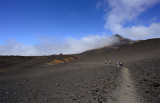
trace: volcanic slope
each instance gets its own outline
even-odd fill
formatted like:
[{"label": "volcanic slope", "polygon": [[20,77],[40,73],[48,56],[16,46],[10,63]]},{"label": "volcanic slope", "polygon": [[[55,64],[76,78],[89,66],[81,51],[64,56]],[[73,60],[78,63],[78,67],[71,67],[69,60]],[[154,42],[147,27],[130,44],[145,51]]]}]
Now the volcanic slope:
[{"label": "volcanic slope", "polygon": [[[131,100],[136,97],[138,101],[138,97],[144,100],[144,102],[153,103],[159,103],[160,101],[160,53],[160,38],[155,38],[157,39],[153,39],[145,40],[126,45],[117,49],[109,49],[105,47],[98,50],[92,50],[82,53],[82,55],[85,59],[87,61],[98,62],[100,63],[105,61],[109,62],[107,63],[111,62],[113,66],[116,66],[118,61],[120,61],[123,63],[123,67],[124,67],[121,71],[119,78],[122,78],[118,80],[122,81],[121,86],[117,87],[121,89],[118,90],[117,88],[116,93],[117,98],[119,95],[119,103],[121,99],[124,103],[128,100],[127,99],[123,99],[127,96],[124,95],[132,95],[130,100]],[[118,94],[121,92],[118,92],[119,90],[124,93]],[[130,94],[126,93],[130,91],[132,91]],[[134,99],[132,102],[130,101],[129,103],[133,103]],[[130,90],[126,89],[128,88],[132,89]],[[124,97],[122,100],[121,96]],[[126,81],[129,81],[127,84]],[[139,101],[140,103],[143,101]],[[137,95],[140,94],[139,96]]]},{"label": "volcanic slope", "polygon": [[[160,81],[159,77],[160,57],[160,39],[151,39],[124,45],[126,46],[121,46],[116,49],[115,48],[109,49],[105,47],[103,48],[94,50],[94,53],[92,50],[78,55],[80,59],[69,63],[65,63],[54,65],[35,65],[27,67],[21,67],[13,69],[7,72],[0,75],[0,103],[13,103],[17,102],[22,103],[36,103],[34,102],[43,103],[99,103],[155,103],[160,103]],[[121,61],[123,63],[123,67],[117,67],[117,61]],[[109,62],[111,61],[111,65],[103,63],[105,60]]]}]

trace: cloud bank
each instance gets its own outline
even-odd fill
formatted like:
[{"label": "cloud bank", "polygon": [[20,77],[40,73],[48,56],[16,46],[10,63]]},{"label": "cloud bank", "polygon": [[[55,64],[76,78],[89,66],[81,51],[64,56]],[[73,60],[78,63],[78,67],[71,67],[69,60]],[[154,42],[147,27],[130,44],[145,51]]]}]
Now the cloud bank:
[{"label": "cloud bank", "polygon": [[80,53],[84,51],[96,48],[98,48],[111,45],[117,42],[118,42],[118,38],[117,38],[113,36],[109,37],[104,35],[103,36],[95,35],[91,35],[84,37],[80,39],[71,38],[67,38],[65,43],[57,43],[53,41],[48,40],[48,41],[46,40],[37,45],[29,46],[25,45],[14,40],[10,40],[4,45],[0,45],[0,55],[19,55],[26,56],[30,55],[34,56],[43,55],[49,55],[62,53],[65,54],[71,54]]},{"label": "cloud bank", "polygon": [[[108,5],[109,5],[111,10],[109,12],[108,11],[104,17],[106,21],[105,28],[110,30],[115,34],[117,33],[122,35],[128,38],[135,39],[135,40],[140,39],[156,38],[160,38],[160,29],[157,28],[160,27],[160,22],[156,22],[152,23],[148,26],[142,25],[136,25],[128,27],[124,26],[127,22],[134,22],[140,14],[144,13],[148,8],[160,2],[160,0],[104,0],[101,2],[105,3],[104,2]],[[99,2],[97,3],[98,7],[99,8],[100,8],[98,4],[99,4]]]}]

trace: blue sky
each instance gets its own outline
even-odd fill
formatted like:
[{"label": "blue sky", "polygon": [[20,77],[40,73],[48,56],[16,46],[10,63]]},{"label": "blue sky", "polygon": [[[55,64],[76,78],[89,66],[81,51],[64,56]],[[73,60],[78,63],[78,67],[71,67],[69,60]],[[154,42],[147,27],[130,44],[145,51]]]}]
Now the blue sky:
[{"label": "blue sky", "polygon": [[[11,54],[32,55],[40,54],[38,55],[46,54],[46,52],[40,53],[37,51],[44,51],[39,49],[45,45],[47,50],[52,51],[47,54],[58,53],[78,53],[90,49],[107,45],[112,44],[109,40],[108,37],[112,35],[117,33],[123,36],[134,40],[143,39],[156,38],[160,38],[160,0],[132,0],[134,1],[126,0],[0,0],[0,53],[3,55]],[[33,52],[21,53],[24,49],[25,51],[29,50],[34,49]],[[99,44],[98,45],[99,41],[108,41],[110,42],[104,42],[107,44]],[[78,44],[79,48],[75,48]],[[61,45],[61,49],[57,48]],[[87,48],[91,46],[93,48]],[[7,47],[9,49],[4,49]]]},{"label": "blue sky", "polygon": [[0,33],[3,37],[2,39],[1,37],[1,43],[10,38],[13,38],[17,40],[26,44],[33,44],[39,41],[38,40],[38,39],[43,38],[54,38],[62,40],[66,37],[71,37],[80,38],[88,34],[92,34],[92,33],[96,34],[98,33],[105,32],[104,24],[105,22],[103,19],[103,11],[97,11],[95,5],[96,7],[96,1],[92,0],[60,0],[21,0],[5,0],[2,2],[1,0],[1,15],[2,25],[0,25],[1,30]]}]

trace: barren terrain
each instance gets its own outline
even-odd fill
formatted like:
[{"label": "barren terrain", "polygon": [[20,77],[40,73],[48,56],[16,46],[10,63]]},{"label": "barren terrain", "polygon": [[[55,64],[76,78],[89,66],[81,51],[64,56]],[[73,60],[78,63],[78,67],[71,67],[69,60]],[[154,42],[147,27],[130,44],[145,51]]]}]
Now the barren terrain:
[{"label": "barren terrain", "polygon": [[[160,39],[152,39],[138,42],[115,49],[110,49],[102,48],[76,55],[76,57],[80,57],[74,61],[61,63],[62,64],[49,64],[50,61],[54,59],[60,59],[66,58],[60,54],[61,58],[52,56],[27,58],[21,57],[12,57],[12,59],[8,59],[11,57],[1,57],[0,63],[0,70],[4,70],[6,71],[0,74],[0,103],[159,103],[160,101],[160,62]],[[123,67],[117,67],[117,62],[120,61],[123,63]],[[107,64],[103,63],[107,59]],[[111,64],[108,63],[111,61]]]}]

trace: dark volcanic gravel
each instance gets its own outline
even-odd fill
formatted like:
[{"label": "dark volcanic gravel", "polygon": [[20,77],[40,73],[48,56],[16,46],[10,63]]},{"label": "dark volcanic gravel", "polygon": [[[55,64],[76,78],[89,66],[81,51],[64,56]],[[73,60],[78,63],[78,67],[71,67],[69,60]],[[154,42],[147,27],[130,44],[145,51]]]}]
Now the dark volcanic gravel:
[{"label": "dark volcanic gravel", "polygon": [[130,64],[129,63],[129,67],[131,72],[132,77],[135,81],[136,87],[137,87],[137,91],[146,99],[146,102],[151,103],[160,103],[160,59],[152,59],[150,60],[140,61]]},{"label": "dark volcanic gravel", "polygon": [[[86,64],[70,63],[68,64],[64,64],[53,66],[37,66],[33,68],[24,69],[24,70],[19,72],[19,73],[12,71],[12,75],[9,74],[11,73],[0,75],[1,80],[0,101],[2,103],[17,103],[15,102],[22,103],[69,103],[103,103],[107,102],[108,99],[112,99],[110,93],[115,90],[116,86],[116,85],[120,85],[116,81],[120,71],[120,69],[116,67],[109,66],[102,64]],[[9,80],[13,82],[5,82]],[[29,71],[33,69],[35,70],[31,71]],[[23,72],[22,76],[21,72]]]},{"label": "dark volcanic gravel", "polygon": [[[131,98],[132,103],[138,98],[143,103],[160,103],[160,39],[150,39],[128,45],[118,49],[109,50],[106,48],[97,49],[93,51],[77,55],[82,58],[71,63],[67,63],[55,65],[38,65],[40,63],[52,60],[54,58],[42,57],[35,57],[31,59],[24,60],[24,57],[19,57],[22,59],[11,57],[0,57],[0,70],[7,68],[7,73],[0,74],[0,103],[115,103],[119,103],[118,99],[123,103],[124,100],[130,101]],[[112,66],[117,65],[118,61],[122,61],[124,68]],[[105,65],[104,61],[110,62],[111,60],[111,65]],[[131,94],[135,94],[133,99]],[[15,69],[8,69],[10,67]],[[4,66],[4,62],[7,63]],[[128,96],[130,98],[124,98]],[[60,59],[62,56],[60,54]],[[58,56],[55,58],[59,58]],[[23,61],[23,63],[20,62]]]}]

